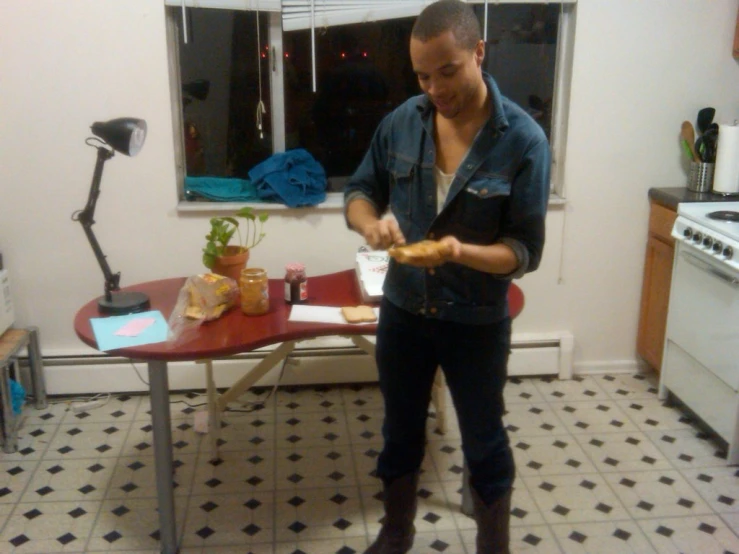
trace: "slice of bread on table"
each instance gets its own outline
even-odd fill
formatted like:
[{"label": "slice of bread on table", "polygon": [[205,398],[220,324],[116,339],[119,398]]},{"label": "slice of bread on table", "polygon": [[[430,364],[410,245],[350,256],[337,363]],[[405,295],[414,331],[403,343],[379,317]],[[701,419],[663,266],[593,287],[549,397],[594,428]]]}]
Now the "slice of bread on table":
[{"label": "slice of bread on table", "polygon": [[342,307],[341,310],[343,316],[348,323],[368,323],[377,321],[377,318],[372,307],[365,305],[361,305],[354,307]]}]

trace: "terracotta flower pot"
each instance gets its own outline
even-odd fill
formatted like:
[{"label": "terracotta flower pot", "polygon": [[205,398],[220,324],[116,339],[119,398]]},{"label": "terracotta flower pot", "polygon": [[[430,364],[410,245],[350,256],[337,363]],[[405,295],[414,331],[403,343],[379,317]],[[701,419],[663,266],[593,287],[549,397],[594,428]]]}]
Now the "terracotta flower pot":
[{"label": "terracotta flower pot", "polygon": [[227,246],[224,251],[224,255],[216,258],[212,270],[213,273],[234,279],[238,284],[240,277],[241,271],[245,268],[250,254],[249,250],[239,246]]}]

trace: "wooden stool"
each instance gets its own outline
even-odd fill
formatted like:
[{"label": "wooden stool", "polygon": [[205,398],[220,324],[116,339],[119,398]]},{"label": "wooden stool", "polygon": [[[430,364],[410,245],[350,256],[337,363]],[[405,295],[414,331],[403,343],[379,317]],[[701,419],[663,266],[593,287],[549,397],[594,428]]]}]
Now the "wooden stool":
[{"label": "wooden stool", "polygon": [[30,372],[30,380],[35,407],[40,410],[47,407],[46,391],[42,357],[41,358],[38,334],[38,328],[34,327],[23,329],[8,329],[0,338],[0,399],[1,417],[0,434],[3,440],[3,452],[8,453],[16,452],[18,447],[17,430],[18,417],[13,413],[11,392],[10,388],[11,370],[16,381],[20,383],[21,375],[18,359],[19,354],[23,349],[27,349]]}]

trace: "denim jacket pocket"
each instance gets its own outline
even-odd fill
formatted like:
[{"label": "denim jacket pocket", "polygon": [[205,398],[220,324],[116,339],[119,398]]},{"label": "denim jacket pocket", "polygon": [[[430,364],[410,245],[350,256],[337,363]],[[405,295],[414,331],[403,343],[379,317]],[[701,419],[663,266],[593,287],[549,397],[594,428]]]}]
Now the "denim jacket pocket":
[{"label": "denim jacket pocket", "polygon": [[391,155],[391,157],[388,162],[388,170],[390,177],[390,205],[393,212],[396,216],[401,216],[410,217],[411,213],[411,206],[413,199],[414,182],[418,168],[414,162],[402,159]]},{"label": "denim jacket pocket", "polygon": [[511,184],[505,177],[497,175],[478,175],[470,180],[461,194],[462,206],[462,220],[465,226],[476,234],[480,233],[492,242],[497,234],[503,207],[509,198],[511,191]]}]

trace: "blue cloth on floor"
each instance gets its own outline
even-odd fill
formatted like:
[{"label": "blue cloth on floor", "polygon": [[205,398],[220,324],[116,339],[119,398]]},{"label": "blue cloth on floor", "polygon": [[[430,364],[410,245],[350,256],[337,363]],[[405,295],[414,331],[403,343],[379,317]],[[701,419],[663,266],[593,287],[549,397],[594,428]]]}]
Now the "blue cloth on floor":
[{"label": "blue cloth on floor", "polygon": [[25,402],[26,391],[19,383],[12,379],[10,379],[10,386],[11,400],[12,410],[15,415],[20,415],[23,406]]},{"label": "blue cloth on floor", "polygon": [[258,196],[265,201],[282,203],[292,208],[303,206],[314,206],[326,200],[326,190],[327,182],[325,170],[306,149],[299,148],[273,155],[250,170],[249,176],[257,191]]},{"label": "blue cloth on floor", "polygon": [[204,176],[185,176],[185,193],[197,195],[212,200],[224,202],[260,202],[255,185],[251,181],[237,178]]}]

